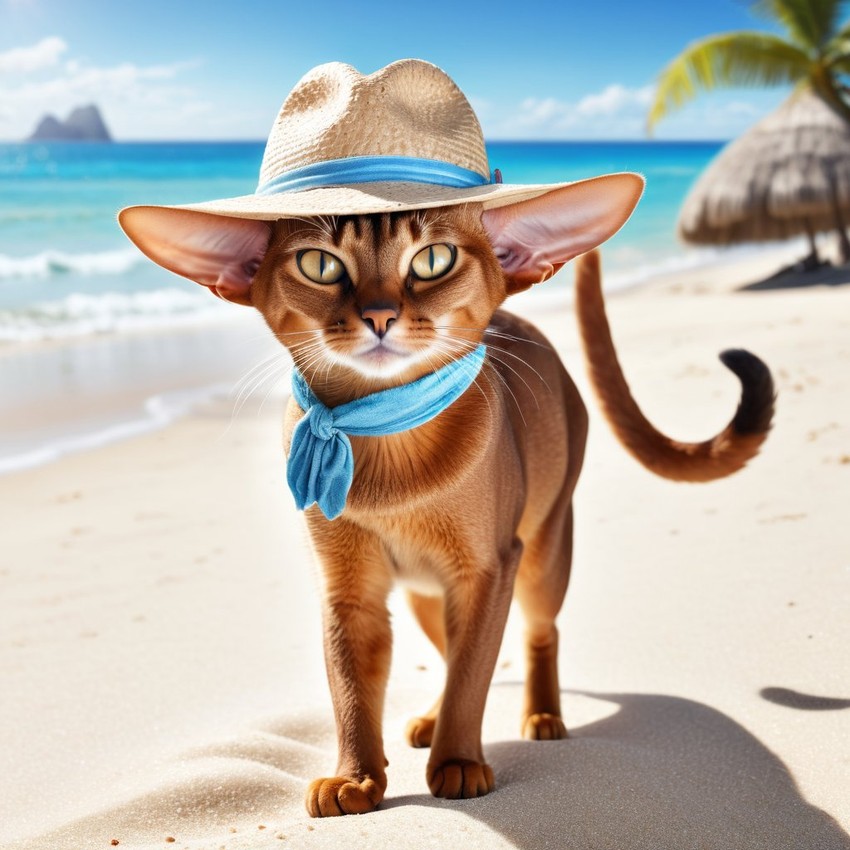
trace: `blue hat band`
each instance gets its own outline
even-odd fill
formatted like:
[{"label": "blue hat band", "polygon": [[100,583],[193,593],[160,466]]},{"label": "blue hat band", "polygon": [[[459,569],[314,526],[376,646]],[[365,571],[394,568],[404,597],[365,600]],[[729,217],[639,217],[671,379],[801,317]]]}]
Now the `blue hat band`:
[{"label": "blue hat band", "polygon": [[318,162],[285,172],[258,186],[255,195],[270,195],[316,188],[375,182],[406,182],[431,184],[452,188],[470,188],[489,184],[491,180],[477,172],[442,161],[400,156],[364,156]]}]

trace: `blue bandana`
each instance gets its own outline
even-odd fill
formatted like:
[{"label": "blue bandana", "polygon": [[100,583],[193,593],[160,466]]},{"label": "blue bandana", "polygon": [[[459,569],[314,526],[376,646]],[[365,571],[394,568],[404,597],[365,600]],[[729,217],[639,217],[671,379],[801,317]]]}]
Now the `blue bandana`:
[{"label": "blue bandana", "polygon": [[300,511],[316,503],[327,518],[333,520],[342,513],[353,478],[354,465],[352,447],[347,435],[364,436],[384,436],[410,430],[434,418],[447,408],[471,386],[484,362],[486,348],[482,343],[474,351],[411,383],[375,393],[333,408],[328,408],[316,397],[299,371],[293,370],[293,398],[306,413],[294,429],[287,467],[287,479]]}]

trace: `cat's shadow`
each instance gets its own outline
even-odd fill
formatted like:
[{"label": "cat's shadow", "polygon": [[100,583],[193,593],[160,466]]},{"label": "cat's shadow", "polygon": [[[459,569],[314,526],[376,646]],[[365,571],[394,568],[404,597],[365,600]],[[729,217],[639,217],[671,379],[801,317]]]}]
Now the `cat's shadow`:
[{"label": "cat's shadow", "polygon": [[571,739],[559,742],[500,741],[484,748],[498,779],[498,791],[479,800],[451,802],[420,794],[386,799],[381,808],[385,810],[401,806],[452,807],[498,832],[523,850],[550,848],[615,848],[619,850],[684,850],[688,848],[790,850],[849,850],[850,838],[830,815],[805,801],[784,763],[743,727],[719,711],[691,700],[662,695],[585,694],[618,704],[616,714],[572,731]]}]

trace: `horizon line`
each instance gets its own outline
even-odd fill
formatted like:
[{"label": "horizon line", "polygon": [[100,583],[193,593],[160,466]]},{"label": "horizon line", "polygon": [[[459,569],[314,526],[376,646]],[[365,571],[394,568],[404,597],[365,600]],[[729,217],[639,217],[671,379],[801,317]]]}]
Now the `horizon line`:
[{"label": "horizon line", "polygon": [[[154,138],[148,139],[73,140],[0,139],[0,145],[11,145],[30,144],[34,145],[57,144],[83,145],[160,144],[267,144],[265,139],[243,138],[245,139],[213,138]],[[611,144],[725,144],[733,140],[729,138],[708,138],[664,139],[639,137],[618,139],[604,138],[565,138],[561,139],[539,138],[502,138],[484,139],[485,144]]]}]

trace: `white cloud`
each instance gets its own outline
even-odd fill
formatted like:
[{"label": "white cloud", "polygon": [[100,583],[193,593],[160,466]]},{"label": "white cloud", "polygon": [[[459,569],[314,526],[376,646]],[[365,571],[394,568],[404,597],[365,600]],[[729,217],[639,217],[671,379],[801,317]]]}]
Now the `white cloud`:
[{"label": "white cloud", "polygon": [[552,98],[541,99],[533,98],[527,98],[520,105],[520,112],[518,119],[520,123],[531,126],[555,123],[562,124],[570,120],[571,105]]},{"label": "white cloud", "polygon": [[115,66],[99,67],[71,56],[66,59],[63,54],[70,49],[63,39],[54,36],[28,47],[19,47],[0,54],[0,71],[16,73],[15,84],[5,81],[0,91],[0,114],[3,118],[3,135],[14,138],[24,138],[46,112],[64,118],[74,106],[95,102],[102,110],[107,125],[118,138],[168,137],[174,135],[175,115],[197,115],[196,94],[192,88],[180,83],[179,76],[199,66],[197,61],[143,66],[128,61]]},{"label": "white cloud", "polygon": [[0,53],[0,73],[29,73],[54,66],[58,63],[60,57],[67,49],[67,44],[62,38],[51,36],[43,39],[35,45],[15,48]]},{"label": "white cloud", "polygon": [[642,132],[646,111],[654,91],[653,85],[632,89],[619,84],[611,84],[601,91],[588,94],[573,102],[552,97],[523,99],[518,108],[504,110],[500,121],[485,121],[485,131],[490,137],[555,138],[618,138],[637,135]]},{"label": "white cloud", "polygon": [[[555,97],[528,97],[516,105],[493,105],[480,117],[486,137],[492,139],[646,139],[646,116],[655,92],[653,84],[633,88],[614,82],[599,91],[586,94],[573,101],[562,100]],[[738,135],[764,113],[764,109],[755,103],[738,99],[708,99],[690,107],[664,124],[664,138],[731,138]]]},{"label": "white cloud", "polygon": [[637,109],[644,113],[652,100],[655,89],[653,85],[648,85],[638,89],[629,89],[619,84],[612,84],[599,93],[587,95],[578,102],[575,109],[579,114],[589,116],[601,115],[606,116],[616,115],[626,110]]}]

